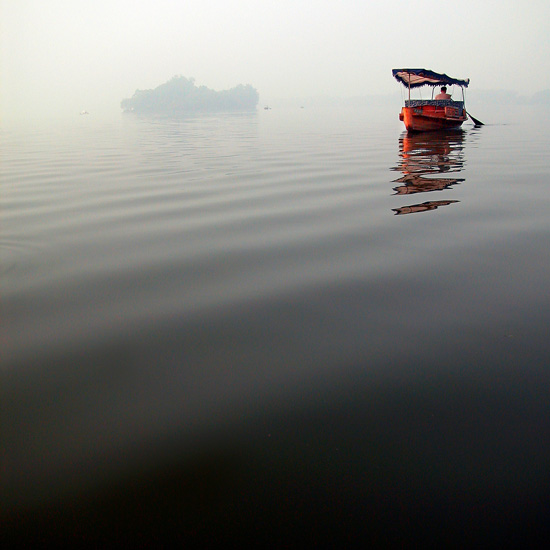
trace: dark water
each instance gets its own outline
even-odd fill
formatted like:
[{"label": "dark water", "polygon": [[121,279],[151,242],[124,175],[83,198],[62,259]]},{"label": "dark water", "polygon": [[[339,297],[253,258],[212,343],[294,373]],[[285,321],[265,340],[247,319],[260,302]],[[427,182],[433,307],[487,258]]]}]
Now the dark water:
[{"label": "dark water", "polygon": [[546,536],[550,518],[550,274],[549,113],[529,108],[484,113],[493,121],[480,129],[466,123],[462,131],[411,137],[404,134],[394,109],[287,109],[173,119],[126,116],[100,121],[90,115],[59,123],[2,127],[0,268],[2,333],[2,524],[11,542],[26,540],[156,543],[176,539],[208,545],[239,541],[279,547],[308,542],[363,540],[381,546],[397,543],[522,542],[526,535]]}]

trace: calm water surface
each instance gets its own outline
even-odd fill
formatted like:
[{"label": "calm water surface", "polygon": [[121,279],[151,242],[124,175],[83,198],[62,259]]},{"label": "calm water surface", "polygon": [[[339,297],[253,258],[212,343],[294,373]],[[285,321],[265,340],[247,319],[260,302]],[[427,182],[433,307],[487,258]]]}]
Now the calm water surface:
[{"label": "calm water surface", "polygon": [[54,124],[5,125],[2,129],[0,262],[2,329],[2,512],[11,537],[33,536],[64,540],[130,538],[143,542],[178,536],[182,541],[209,542],[249,540],[277,546],[330,533],[337,541],[360,535],[371,542],[521,540],[527,532],[544,533],[549,520],[550,462],[550,274],[549,113],[527,107],[474,113],[490,124],[478,129],[469,123],[459,132],[407,136],[397,118],[399,107],[275,109],[249,114],[215,114],[176,119],[124,115],[103,121],[90,115]]}]

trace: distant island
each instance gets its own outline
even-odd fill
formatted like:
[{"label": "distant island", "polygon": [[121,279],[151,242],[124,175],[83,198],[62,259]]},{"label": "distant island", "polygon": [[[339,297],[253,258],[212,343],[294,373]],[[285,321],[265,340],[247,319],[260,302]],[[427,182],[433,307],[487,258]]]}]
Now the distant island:
[{"label": "distant island", "polygon": [[126,112],[177,114],[175,113],[218,111],[242,111],[255,109],[259,100],[259,95],[256,89],[249,85],[239,85],[228,90],[216,91],[203,86],[197,87],[192,78],[189,79],[179,75],[154,89],[144,90],[136,90],[133,97],[121,100],[121,108]]}]

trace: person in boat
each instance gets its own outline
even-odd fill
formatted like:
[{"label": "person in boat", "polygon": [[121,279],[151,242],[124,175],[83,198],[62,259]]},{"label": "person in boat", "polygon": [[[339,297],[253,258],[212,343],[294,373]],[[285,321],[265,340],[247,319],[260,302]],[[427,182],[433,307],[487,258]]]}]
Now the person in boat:
[{"label": "person in boat", "polygon": [[447,88],[444,86],[443,86],[440,93],[436,95],[435,99],[438,100],[452,99],[450,94],[447,94]]}]

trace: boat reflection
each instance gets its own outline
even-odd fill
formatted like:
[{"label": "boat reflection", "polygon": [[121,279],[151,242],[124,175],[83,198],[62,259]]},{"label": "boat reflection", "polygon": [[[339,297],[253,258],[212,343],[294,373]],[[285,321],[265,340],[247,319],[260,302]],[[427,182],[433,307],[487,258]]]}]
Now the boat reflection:
[{"label": "boat reflection", "polygon": [[[445,190],[463,182],[465,178],[454,177],[454,174],[461,172],[464,166],[464,131],[460,130],[413,134],[404,133],[399,140],[399,150],[400,162],[392,170],[402,172],[402,177],[392,181],[399,184],[393,188],[396,195],[407,195],[411,194]],[[392,209],[396,215],[429,211],[444,206],[458,202],[457,200],[438,200]]]},{"label": "boat reflection", "polygon": [[414,205],[393,209],[392,210],[398,215],[413,213],[422,212],[436,209],[441,206],[445,206],[460,201],[454,200],[449,200],[445,201],[428,201],[421,204]]}]

